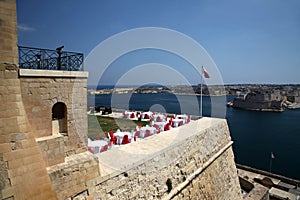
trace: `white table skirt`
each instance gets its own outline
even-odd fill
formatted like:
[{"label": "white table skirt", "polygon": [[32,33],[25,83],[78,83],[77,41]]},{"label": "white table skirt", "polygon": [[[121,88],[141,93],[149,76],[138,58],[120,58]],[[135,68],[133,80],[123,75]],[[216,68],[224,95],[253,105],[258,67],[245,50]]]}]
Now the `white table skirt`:
[{"label": "white table skirt", "polygon": [[113,134],[115,135],[114,136],[117,138],[117,142],[116,143],[118,144],[122,144],[123,139],[125,135],[128,135],[128,139],[131,140],[132,137],[130,132],[117,132]]},{"label": "white table skirt", "polygon": [[156,134],[156,129],[157,128],[148,126],[147,128],[147,126],[145,127],[140,128],[140,135],[143,139],[145,137],[147,129],[148,130],[149,130],[152,135]]},{"label": "white table skirt", "polygon": [[154,122],[153,125],[158,125],[160,129],[160,131],[164,131],[164,126],[168,123],[166,122]]}]

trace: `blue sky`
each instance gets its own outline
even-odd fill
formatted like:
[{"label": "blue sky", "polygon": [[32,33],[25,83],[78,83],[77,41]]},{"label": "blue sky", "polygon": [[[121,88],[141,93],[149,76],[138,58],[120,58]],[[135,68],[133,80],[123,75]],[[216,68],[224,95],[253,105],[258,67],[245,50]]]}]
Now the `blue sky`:
[{"label": "blue sky", "polygon": [[[208,0],[193,0],[189,1],[175,0],[97,0],[67,0],[63,1],[53,0],[42,1],[30,0],[23,1],[17,0],[18,40],[19,45],[54,49],[61,45],[65,46],[64,50],[69,51],[83,52],[87,58],[95,47],[112,36],[121,32],[136,28],[149,27],[159,27],[174,30],[187,36],[199,43],[207,52],[216,64],[224,83],[296,83],[300,85],[300,0],[254,0],[248,1],[232,0],[222,1]],[[181,74],[192,84],[197,84],[200,76],[191,65],[183,59],[171,53],[153,49],[133,51],[125,55],[120,55],[120,58],[111,63],[103,76],[89,81],[90,85],[99,82],[103,84],[115,84],[126,73],[132,68],[149,63],[157,63],[169,66]],[[84,66],[93,75],[102,61],[98,60],[93,66]],[[170,83],[183,83],[165,74],[166,78],[170,79]],[[212,70],[211,66],[206,66],[208,70]],[[141,78],[150,74],[141,74]]]}]

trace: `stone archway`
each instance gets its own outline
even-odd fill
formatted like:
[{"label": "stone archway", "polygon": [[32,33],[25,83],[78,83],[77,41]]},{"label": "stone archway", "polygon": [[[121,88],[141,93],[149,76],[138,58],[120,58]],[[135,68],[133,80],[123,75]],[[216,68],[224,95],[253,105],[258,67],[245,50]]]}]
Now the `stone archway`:
[{"label": "stone archway", "polygon": [[62,102],[58,102],[54,104],[52,108],[52,134],[59,134],[59,133],[63,135],[67,135],[67,109],[66,105]]}]

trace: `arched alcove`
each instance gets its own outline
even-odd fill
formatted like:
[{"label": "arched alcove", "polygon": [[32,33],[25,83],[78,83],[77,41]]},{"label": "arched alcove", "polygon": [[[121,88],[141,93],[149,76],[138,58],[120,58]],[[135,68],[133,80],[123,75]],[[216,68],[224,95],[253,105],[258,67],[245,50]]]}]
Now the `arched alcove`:
[{"label": "arched alcove", "polygon": [[67,108],[65,104],[61,102],[58,102],[54,104],[52,108],[52,134],[56,134],[60,133],[64,135],[67,135]]}]

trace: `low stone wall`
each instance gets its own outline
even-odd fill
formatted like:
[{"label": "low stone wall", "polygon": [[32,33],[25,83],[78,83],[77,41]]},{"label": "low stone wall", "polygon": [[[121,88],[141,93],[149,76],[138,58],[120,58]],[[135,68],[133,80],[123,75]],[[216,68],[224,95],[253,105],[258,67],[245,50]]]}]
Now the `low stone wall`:
[{"label": "low stone wall", "polygon": [[36,139],[36,141],[38,144],[42,152],[44,161],[45,161],[47,167],[50,166],[57,165],[55,164],[63,163],[65,158],[64,149],[64,138],[62,135],[58,134],[51,136],[43,137]]},{"label": "low stone wall", "polygon": [[241,199],[241,193],[231,145],[232,143],[229,134],[226,120],[203,118],[182,127],[156,135],[141,141],[124,146],[116,147],[109,151],[98,154],[100,165],[101,176],[91,180],[88,183],[88,193],[96,199],[171,199],[190,199],[194,198],[201,199]]},{"label": "low stone wall", "polygon": [[94,155],[89,152],[85,152],[67,157],[65,162],[51,167],[47,168],[48,172],[53,188],[56,192],[58,199],[65,199],[69,200],[78,199],[82,196],[82,199],[85,199],[88,195],[87,182],[100,176],[98,161]]}]

